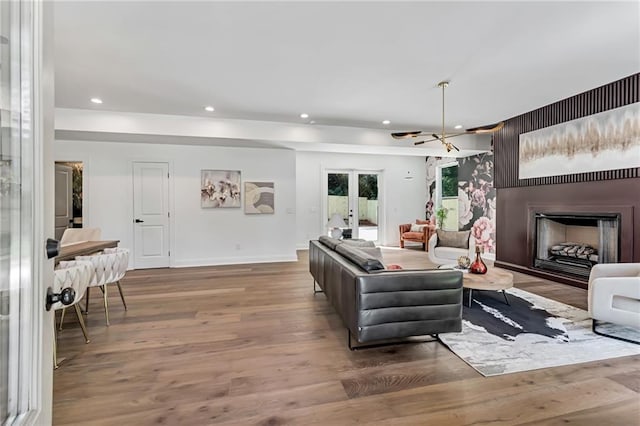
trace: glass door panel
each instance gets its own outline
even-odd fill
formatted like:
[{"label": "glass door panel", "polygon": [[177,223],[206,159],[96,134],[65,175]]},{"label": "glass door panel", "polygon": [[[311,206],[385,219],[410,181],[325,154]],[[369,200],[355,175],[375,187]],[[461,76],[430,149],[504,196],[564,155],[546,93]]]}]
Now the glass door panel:
[{"label": "glass door panel", "polygon": [[349,196],[349,183],[350,177],[349,173],[329,172],[327,176],[327,235],[332,235],[332,231],[337,228],[343,231],[350,228],[349,219],[351,210]]},{"label": "glass door panel", "polygon": [[[332,235],[333,230],[339,237],[346,238],[363,239],[371,241],[378,241],[380,233],[380,210],[379,203],[380,195],[378,186],[380,181],[381,172],[375,172],[352,170],[325,170],[326,196],[326,204],[325,231],[327,235]],[[334,231],[337,227],[342,233]]]},{"label": "glass door panel", "polygon": [[378,175],[374,173],[357,173],[358,184],[357,205],[358,216],[357,229],[356,234],[358,238],[373,241],[378,241],[378,235],[379,212],[378,203]]}]

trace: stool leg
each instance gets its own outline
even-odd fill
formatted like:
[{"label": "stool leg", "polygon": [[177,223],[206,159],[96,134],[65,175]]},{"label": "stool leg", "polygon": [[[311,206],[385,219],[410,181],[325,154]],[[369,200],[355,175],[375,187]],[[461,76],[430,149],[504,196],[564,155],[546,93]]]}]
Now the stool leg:
[{"label": "stool leg", "polygon": [[86,292],[85,312],[85,314],[88,314],[89,301],[90,291],[90,287],[87,287]]},{"label": "stool leg", "polygon": [[472,302],[472,289],[469,289],[469,296],[468,307],[471,308]]},{"label": "stool leg", "polygon": [[103,290],[103,300],[104,308],[105,312],[106,324],[108,327],[110,325],[109,320],[108,310],[107,293],[107,286],[106,284],[102,286]]},{"label": "stool leg", "polygon": [[66,308],[63,308],[61,314],[60,322],[58,330],[61,331],[62,331],[62,328],[65,314]]},{"label": "stool leg", "polygon": [[125,300],[122,290],[121,286],[120,281],[117,281],[117,285],[121,299],[122,300],[125,311],[127,310],[127,306]]},{"label": "stool leg", "polygon": [[88,343],[90,342],[85,324],[79,307],[77,303],[74,306],[83,334],[85,338],[85,342]]},{"label": "stool leg", "polygon": [[53,355],[54,369],[58,369],[57,356],[57,332],[55,322],[55,318],[54,316],[53,325]]}]

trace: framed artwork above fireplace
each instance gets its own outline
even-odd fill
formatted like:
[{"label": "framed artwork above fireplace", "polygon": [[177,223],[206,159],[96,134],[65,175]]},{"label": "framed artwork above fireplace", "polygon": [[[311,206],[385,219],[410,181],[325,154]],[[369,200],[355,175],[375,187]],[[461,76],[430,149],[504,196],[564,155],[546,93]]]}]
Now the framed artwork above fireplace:
[{"label": "framed artwork above fireplace", "polygon": [[534,178],[640,167],[640,102],[632,104],[521,134],[519,136],[518,156],[519,160],[519,179],[527,179]]}]

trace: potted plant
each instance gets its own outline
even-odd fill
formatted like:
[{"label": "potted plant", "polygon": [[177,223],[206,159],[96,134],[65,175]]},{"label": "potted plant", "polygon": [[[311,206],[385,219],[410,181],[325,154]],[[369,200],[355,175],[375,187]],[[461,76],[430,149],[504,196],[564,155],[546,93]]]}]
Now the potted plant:
[{"label": "potted plant", "polygon": [[442,207],[438,209],[437,208],[436,213],[437,223],[439,228],[442,229],[444,220],[447,218],[448,213],[448,209],[443,207]]}]

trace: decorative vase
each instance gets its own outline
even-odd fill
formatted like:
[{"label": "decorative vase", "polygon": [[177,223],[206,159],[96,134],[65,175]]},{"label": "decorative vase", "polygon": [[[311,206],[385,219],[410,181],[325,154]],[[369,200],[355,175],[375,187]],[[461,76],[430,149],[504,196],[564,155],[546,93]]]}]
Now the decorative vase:
[{"label": "decorative vase", "polygon": [[473,263],[470,265],[469,270],[470,273],[479,274],[485,274],[487,271],[487,267],[485,263],[483,261],[481,257],[480,252],[481,250],[479,246],[476,246],[476,257]]}]

